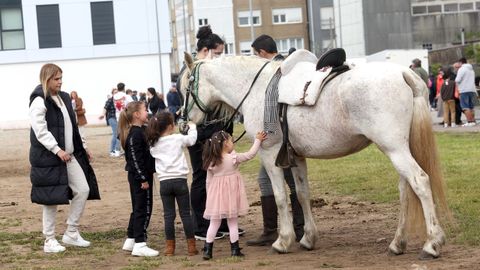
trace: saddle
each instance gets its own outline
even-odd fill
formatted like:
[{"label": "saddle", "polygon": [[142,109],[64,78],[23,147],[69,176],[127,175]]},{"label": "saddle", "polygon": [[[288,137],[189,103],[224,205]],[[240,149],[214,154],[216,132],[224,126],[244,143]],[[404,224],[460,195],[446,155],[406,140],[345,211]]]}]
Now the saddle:
[{"label": "saddle", "polygon": [[311,106],[315,105],[324,86],[334,78],[350,69],[347,65],[343,65],[346,59],[345,51],[340,48],[336,48],[328,51],[317,60],[316,56],[309,51],[300,49],[296,51],[283,62],[280,67],[282,73],[282,77],[278,85],[278,102],[294,106],[300,106],[302,105]]}]

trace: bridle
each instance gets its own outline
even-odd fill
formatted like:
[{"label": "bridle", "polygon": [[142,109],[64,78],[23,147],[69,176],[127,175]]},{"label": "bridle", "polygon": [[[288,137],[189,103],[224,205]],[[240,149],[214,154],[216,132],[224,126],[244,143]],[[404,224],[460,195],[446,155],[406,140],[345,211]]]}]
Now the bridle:
[{"label": "bridle", "polygon": [[[181,111],[181,118],[185,123],[189,121],[188,113],[192,108],[194,104],[205,114],[207,115],[212,112],[200,99],[198,95],[199,73],[200,66],[204,63],[202,61],[193,68],[193,69],[189,78],[189,83],[186,89],[186,95],[185,100],[184,107]],[[229,126],[233,123],[234,119],[240,108],[250,93],[255,83],[263,70],[269,62],[265,62],[256,74],[247,92],[244,96],[241,101],[235,109],[228,121],[224,123],[223,130]],[[245,135],[245,131],[234,141],[236,142],[241,139]],[[192,96],[193,102],[189,104],[189,97]]]}]

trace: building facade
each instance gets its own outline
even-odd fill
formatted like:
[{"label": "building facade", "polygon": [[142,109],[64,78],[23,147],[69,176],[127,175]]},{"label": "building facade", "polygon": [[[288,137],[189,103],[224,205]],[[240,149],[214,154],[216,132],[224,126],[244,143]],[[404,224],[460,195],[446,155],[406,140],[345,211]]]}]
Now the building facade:
[{"label": "building facade", "polygon": [[69,92],[75,89],[83,99],[89,122],[95,123],[102,111],[107,95],[118,82],[124,82],[127,88],[144,93],[150,85],[161,91],[168,91],[170,84],[170,60],[171,40],[169,28],[169,16],[167,3],[163,1],[147,0],[130,1],[126,0],[104,1],[88,0],[4,0],[0,3],[0,85],[2,89],[9,89],[8,97],[16,102],[4,103],[0,108],[0,128],[19,128],[28,126],[28,97],[35,86],[39,84],[39,72],[42,65],[49,62],[57,63],[63,70],[63,83],[62,90]]},{"label": "building facade", "polygon": [[251,0],[252,5],[250,10],[250,0],[233,0],[233,15],[236,45],[235,45],[237,54],[247,55],[251,53],[251,44],[256,37],[262,34],[266,34],[271,36],[276,40],[278,51],[283,54],[287,54],[289,49],[292,47],[299,49],[310,49],[310,42],[308,32],[308,21],[306,1],[302,0]]},{"label": "building facade", "polygon": [[310,31],[312,51],[318,55],[328,49],[334,47],[341,47],[345,48],[349,57],[361,57],[385,50],[406,49],[425,49],[429,50],[445,48],[461,42],[462,28],[468,41],[468,33],[479,33],[478,27],[480,23],[480,1],[468,0],[410,0],[406,1],[386,0],[307,0],[307,4],[310,9],[309,14],[312,22]]}]

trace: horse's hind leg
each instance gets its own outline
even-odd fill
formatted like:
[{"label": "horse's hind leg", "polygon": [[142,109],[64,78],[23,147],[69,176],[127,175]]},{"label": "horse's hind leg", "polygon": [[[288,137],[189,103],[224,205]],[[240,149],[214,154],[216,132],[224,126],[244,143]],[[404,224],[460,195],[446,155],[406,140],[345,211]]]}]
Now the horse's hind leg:
[{"label": "horse's hind leg", "polygon": [[309,250],[315,249],[315,244],[318,238],[318,234],[316,225],[312,214],[310,202],[309,184],[308,181],[306,159],[302,158],[297,158],[296,161],[298,166],[292,168],[292,172],[295,180],[296,192],[298,200],[301,205],[303,212],[305,224],[304,227],[304,234],[300,242],[301,246]]},{"label": "horse's hind leg", "polygon": [[389,252],[395,255],[400,255],[404,253],[406,249],[407,243],[406,227],[407,211],[408,204],[407,203],[407,192],[408,184],[407,180],[400,176],[398,188],[399,186],[400,204],[400,210],[397,230],[396,231],[395,237],[392,241],[389,246]]},{"label": "horse's hind leg", "polygon": [[[436,214],[429,177],[420,167],[411,155],[409,151],[405,149],[406,150],[387,153],[394,166],[399,173],[408,183],[421,202],[426,226],[427,240],[424,244],[421,255],[421,258],[437,258],[440,254],[440,249],[445,241],[445,235],[441,227]],[[412,213],[408,213],[410,216]]]}]

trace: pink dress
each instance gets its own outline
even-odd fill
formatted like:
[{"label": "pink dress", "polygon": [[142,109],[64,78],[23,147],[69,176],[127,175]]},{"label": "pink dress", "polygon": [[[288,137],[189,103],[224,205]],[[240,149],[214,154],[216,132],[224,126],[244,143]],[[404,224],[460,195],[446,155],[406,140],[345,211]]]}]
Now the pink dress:
[{"label": "pink dress", "polygon": [[214,219],[233,218],[247,214],[249,207],[244,184],[244,181],[238,169],[238,165],[242,162],[247,161],[254,158],[260,147],[261,141],[256,139],[253,145],[247,153],[237,153],[234,151],[228,154],[224,154],[222,162],[220,165],[212,166],[207,170],[207,177],[206,181],[207,189],[207,195],[206,206],[204,214],[204,219]]}]

